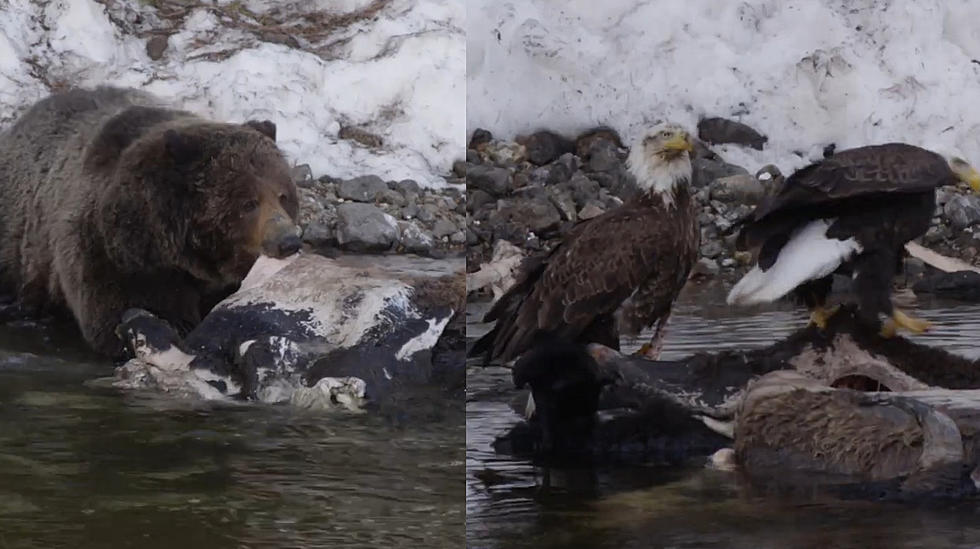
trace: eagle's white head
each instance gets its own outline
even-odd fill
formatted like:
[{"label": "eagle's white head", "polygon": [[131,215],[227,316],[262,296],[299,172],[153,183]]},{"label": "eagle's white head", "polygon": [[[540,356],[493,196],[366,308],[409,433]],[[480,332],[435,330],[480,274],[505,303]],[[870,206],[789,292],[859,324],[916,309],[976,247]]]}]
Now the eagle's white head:
[{"label": "eagle's white head", "polygon": [[686,185],[690,183],[692,175],[690,153],[694,150],[690,135],[679,124],[665,123],[654,127],[632,146],[627,161],[627,165],[641,190],[661,196],[667,205],[673,204],[674,190],[677,185]]},{"label": "eagle's white head", "polygon": [[951,169],[958,179],[970,185],[971,189],[976,193],[980,193],[980,172],[967,162],[961,158],[956,156],[947,156],[947,161]]}]

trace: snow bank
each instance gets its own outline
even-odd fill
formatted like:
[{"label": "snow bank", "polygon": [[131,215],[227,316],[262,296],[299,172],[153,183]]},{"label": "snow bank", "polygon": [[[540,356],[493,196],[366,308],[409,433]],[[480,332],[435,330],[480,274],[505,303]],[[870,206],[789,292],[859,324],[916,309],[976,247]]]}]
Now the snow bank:
[{"label": "snow bank", "polygon": [[669,119],[694,127],[701,116],[723,116],[739,120],[770,136],[766,150],[759,152],[729,146],[721,150],[727,159],[751,169],[773,162],[786,171],[819,156],[823,146],[834,141],[839,148],[899,140],[957,153],[980,166],[980,35],[975,28],[980,18],[980,2],[965,0],[756,0],[729,2],[606,0],[569,0],[559,3],[548,0],[480,1],[468,4],[467,55],[467,130],[483,127],[504,137],[545,127],[571,133],[599,123],[610,124],[632,139],[652,120]]},{"label": "snow bank", "polygon": [[[261,41],[211,10],[199,9],[189,14],[171,37],[162,59],[153,62],[146,53],[146,37],[126,27],[143,30],[157,18],[150,2],[128,1],[124,19],[113,21],[102,5],[92,0],[53,0],[45,6],[33,0],[9,0],[0,11],[0,126],[6,126],[31,103],[46,95],[52,85],[90,86],[105,83],[142,88],[188,110],[226,122],[268,117],[278,125],[279,144],[295,163],[309,163],[315,175],[342,177],[375,174],[387,179],[413,178],[425,186],[442,186],[453,161],[461,158],[465,140],[463,4],[452,0],[393,0],[375,16],[335,28],[313,48],[297,48]],[[252,13],[263,14],[274,6],[297,16],[318,8],[342,14],[369,6],[368,0],[280,2],[254,0],[245,3]],[[341,126],[357,126],[383,138],[382,147],[371,148],[338,137]]]}]

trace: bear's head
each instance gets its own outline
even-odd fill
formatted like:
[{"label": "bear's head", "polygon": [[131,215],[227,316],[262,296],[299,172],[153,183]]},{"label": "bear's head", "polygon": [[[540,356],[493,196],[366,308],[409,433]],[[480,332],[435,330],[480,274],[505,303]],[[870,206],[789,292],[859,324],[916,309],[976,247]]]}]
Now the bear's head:
[{"label": "bear's head", "polygon": [[242,280],[260,254],[281,258],[295,253],[301,247],[300,232],[296,224],[298,212],[298,192],[291,179],[289,167],[275,142],[275,125],[269,121],[229,124],[179,118],[159,125],[129,144],[123,146],[114,168],[113,182],[101,198],[101,231],[109,256],[122,271],[145,272],[162,269],[183,271],[199,280],[218,286],[238,283]]}]

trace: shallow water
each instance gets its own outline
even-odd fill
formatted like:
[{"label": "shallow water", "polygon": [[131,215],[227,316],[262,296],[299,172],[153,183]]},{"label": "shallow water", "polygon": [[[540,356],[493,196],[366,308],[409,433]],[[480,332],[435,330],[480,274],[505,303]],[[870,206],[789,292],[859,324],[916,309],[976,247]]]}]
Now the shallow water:
[{"label": "shallow water", "polygon": [[[749,489],[732,474],[704,468],[698,461],[682,468],[632,466],[589,469],[541,468],[527,461],[495,454],[490,444],[518,420],[510,374],[508,369],[469,367],[467,405],[467,546],[475,548],[625,548],[658,547],[687,548],[746,548],[826,547],[895,548],[980,547],[980,501],[951,504],[907,505],[835,500],[817,493],[769,494]],[[733,310],[725,307],[721,289],[695,289],[682,296],[670,323],[663,358],[678,358],[695,351],[762,346],[777,340],[805,324],[805,313],[789,306],[776,310]],[[974,358],[980,356],[980,306],[937,302],[915,303],[921,316],[934,321],[934,330],[914,339]],[[477,337],[488,328],[477,321],[486,307],[477,303],[470,309],[468,337]],[[644,340],[628,343],[624,350],[635,350]],[[909,295],[898,295],[896,301],[912,304]]]},{"label": "shallow water", "polygon": [[377,415],[329,415],[263,405],[192,405],[158,397],[91,388],[86,381],[111,374],[113,366],[88,354],[56,329],[0,327],[0,548],[171,547],[372,547],[391,546],[462,547],[464,543],[463,474],[463,404],[430,412],[426,422],[401,422]]}]

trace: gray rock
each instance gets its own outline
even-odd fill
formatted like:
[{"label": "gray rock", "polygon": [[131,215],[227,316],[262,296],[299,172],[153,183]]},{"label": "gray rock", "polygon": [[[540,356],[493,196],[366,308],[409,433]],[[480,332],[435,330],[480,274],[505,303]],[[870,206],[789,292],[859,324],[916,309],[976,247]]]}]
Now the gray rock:
[{"label": "gray rock", "polygon": [[411,203],[404,207],[401,211],[401,215],[403,219],[413,219],[417,217],[419,212],[419,208],[417,204]]},{"label": "gray rock", "polygon": [[526,151],[524,146],[516,142],[499,140],[494,140],[482,147],[482,154],[486,156],[489,161],[497,166],[512,167],[524,161],[526,156]]},{"label": "gray rock", "polygon": [[450,235],[457,232],[458,228],[455,224],[448,220],[444,219],[437,219],[432,229],[432,233],[434,237],[439,238]]},{"label": "gray rock", "polygon": [[574,151],[574,143],[570,140],[553,132],[547,131],[538,131],[528,137],[524,144],[526,152],[526,156],[527,160],[536,165],[541,166],[550,163],[563,154]]},{"label": "gray rock", "polygon": [[726,162],[719,157],[708,158],[697,156],[692,161],[692,185],[695,187],[701,187],[707,185],[718,178],[741,174],[748,174],[748,171],[741,167]]},{"label": "gray rock", "polygon": [[313,181],[312,170],[308,164],[302,164],[291,168],[290,176],[295,185],[308,188],[313,186],[314,180]]},{"label": "gray rock", "polygon": [[558,158],[553,164],[559,164],[566,168],[569,175],[569,177],[577,171],[580,167],[579,159],[572,153],[565,153]]},{"label": "gray rock", "polygon": [[561,215],[563,220],[575,223],[578,219],[575,202],[569,192],[558,189],[555,189],[550,192],[550,198],[552,202],[558,210]]},{"label": "gray rock", "polygon": [[413,194],[418,195],[421,191],[420,185],[415,181],[411,179],[407,179],[396,182],[389,183],[388,185],[392,190],[396,190],[404,195]]},{"label": "gray rock", "polygon": [[367,175],[352,179],[341,181],[337,187],[337,193],[340,198],[361,202],[370,202],[374,201],[377,194],[388,189],[387,185],[380,177],[373,175]]},{"label": "gray rock", "polygon": [[719,144],[730,143],[748,146],[761,151],[768,138],[749,126],[729,119],[715,117],[702,119],[698,124],[698,135],[700,139],[712,144]]},{"label": "gray rock", "polygon": [[720,256],[724,253],[724,247],[720,241],[713,240],[702,244],[700,251],[702,257],[709,258],[716,258]]},{"label": "gray rock", "polygon": [[332,227],[332,223],[325,219],[321,219],[306,226],[303,231],[303,241],[317,249],[336,246],[338,244],[334,228]]},{"label": "gray rock", "polygon": [[608,172],[616,170],[622,166],[623,162],[619,157],[616,149],[614,145],[607,141],[602,141],[592,148],[590,158],[588,163],[590,171],[597,172]]},{"label": "gray rock", "polygon": [[432,234],[418,226],[418,224],[412,221],[403,221],[398,223],[398,227],[400,235],[399,240],[400,245],[409,252],[420,254],[426,254],[435,244],[435,239]]},{"label": "gray rock", "polygon": [[345,249],[359,252],[388,250],[399,238],[398,222],[391,216],[382,211],[374,205],[350,202],[337,205],[337,241]]},{"label": "gray rock", "polygon": [[559,185],[568,181],[574,172],[574,170],[571,170],[567,164],[557,161],[542,168],[547,168],[547,174],[544,180],[545,184],[550,185]]},{"label": "gray rock", "polygon": [[765,189],[762,183],[754,177],[746,174],[734,175],[717,179],[709,185],[710,199],[728,203],[736,202],[742,204],[757,204],[765,194]]},{"label": "gray rock", "polygon": [[693,269],[693,274],[696,276],[715,276],[720,273],[720,268],[717,262],[712,259],[702,257],[695,265]]},{"label": "gray rock", "polygon": [[477,244],[480,240],[478,236],[474,231],[467,227],[465,234],[465,242],[467,246],[473,246]]},{"label": "gray rock", "polygon": [[468,163],[464,161],[455,161],[452,168],[453,173],[459,177],[465,178],[467,173],[468,167]]},{"label": "gray rock", "polygon": [[406,205],[407,203],[405,196],[398,192],[387,188],[375,194],[375,199],[384,203],[400,207]]},{"label": "gray rock", "polygon": [[722,216],[717,216],[714,220],[714,225],[718,231],[722,232],[726,232],[732,227],[733,223]]},{"label": "gray rock", "polygon": [[492,134],[488,131],[481,128],[477,128],[472,135],[467,149],[477,149],[482,146],[488,144],[493,138]]},{"label": "gray rock", "polygon": [[467,185],[468,189],[479,189],[498,197],[505,195],[510,189],[510,182],[511,178],[510,173],[507,169],[493,166],[481,165],[479,166],[474,166],[468,170],[467,177]]},{"label": "gray rock", "polygon": [[947,203],[952,198],[958,194],[954,189],[946,187],[941,187],[936,189],[936,201],[937,205],[941,207]]},{"label": "gray rock", "polygon": [[538,233],[557,228],[561,221],[560,214],[547,197],[535,197],[528,199],[517,199],[502,201],[498,204],[498,208],[491,217],[490,221],[496,235],[499,229],[503,229],[505,234],[513,234],[516,228],[519,234],[523,228]]},{"label": "gray rock", "polygon": [[606,172],[592,172],[589,177],[598,182],[602,187],[621,199],[626,200],[630,199],[640,192],[637,184],[633,176],[623,165],[619,165],[616,169]]},{"label": "gray rock", "polygon": [[431,223],[435,221],[437,212],[440,211],[438,207],[432,204],[423,204],[419,209],[418,213],[416,217],[421,221],[425,223]]},{"label": "gray rock", "polygon": [[475,212],[487,204],[494,203],[495,199],[488,193],[479,189],[472,189],[467,194],[467,207],[471,212]]},{"label": "gray rock", "polygon": [[591,200],[597,197],[600,187],[598,183],[586,176],[583,172],[579,171],[574,174],[566,185],[571,191],[573,200],[578,207],[583,207]]},{"label": "gray rock", "polygon": [[953,229],[959,231],[972,226],[980,222],[980,198],[973,195],[966,195],[959,194],[950,197],[944,206],[944,213]]},{"label": "gray rock", "polygon": [[314,190],[305,188],[298,188],[299,208],[299,212],[298,221],[301,226],[314,222],[324,213],[326,207],[319,196]]},{"label": "gray rock", "polygon": [[605,209],[601,203],[598,200],[592,199],[585,204],[578,213],[578,218],[581,220],[587,220],[598,216],[604,213]]},{"label": "gray rock", "polygon": [[587,161],[591,158],[593,151],[600,147],[604,147],[609,144],[615,149],[623,149],[623,144],[622,139],[616,131],[609,127],[601,126],[586,131],[577,137],[575,145],[577,156]]},{"label": "gray rock", "polygon": [[462,230],[458,230],[449,237],[450,242],[454,244],[462,244],[467,241],[467,237],[466,233]]},{"label": "gray rock", "polygon": [[156,35],[149,39],[146,44],[146,50],[148,57],[152,60],[158,60],[162,58],[164,53],[168,46],[168,41],[169,37],[165,35]]}]

